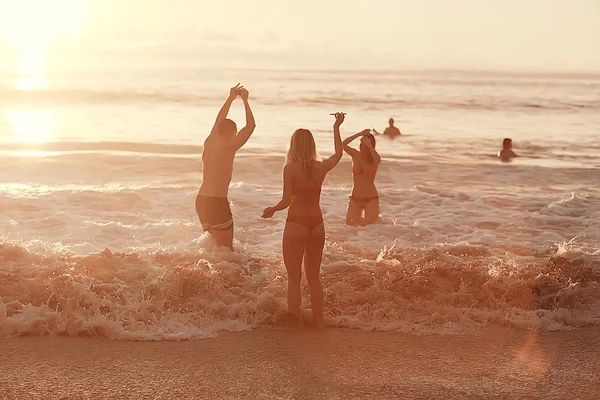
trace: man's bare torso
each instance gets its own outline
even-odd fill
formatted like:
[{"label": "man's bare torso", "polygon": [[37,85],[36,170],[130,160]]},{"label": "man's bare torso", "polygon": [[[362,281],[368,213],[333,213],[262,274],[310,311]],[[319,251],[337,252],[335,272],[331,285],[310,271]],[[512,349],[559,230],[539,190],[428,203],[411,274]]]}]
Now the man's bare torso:
[{"label": "man's bare torso", "polygon": [[199,193],[206,196],[217,197],[228,197],[228,190],[232,177],[233,165],[236,152],[234,147],[230,146],[227,141],[224,141],[218,138],[213,138],[206,141],[204,146],[202,158],[203,162],[203,180]]},{"label": "man's bare torso", "polygon": [[392,138],[396,137],[401,135],[400,131],[397,127],[393,126],[394,127],[389,127],[385,129],[384,134]]}]

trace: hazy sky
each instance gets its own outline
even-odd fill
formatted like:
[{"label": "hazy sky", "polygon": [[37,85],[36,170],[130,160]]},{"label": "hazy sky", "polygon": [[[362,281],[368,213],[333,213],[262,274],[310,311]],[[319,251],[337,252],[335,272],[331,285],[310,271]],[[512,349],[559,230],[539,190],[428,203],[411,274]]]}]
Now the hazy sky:
[{"label": "hazy sky", "polygon": [[[208,54],[220,55],[237,51],[289,54],[317,60],[333,60],[338,57],[361,64],[383,68],[390,66],[449,68],[453,67],[570,70],[600,71],[600,0],[304,0],[300,1],[270,0],[87,0],[88,8],[80,25],[87,40],[104,45],[128,46],[160,42]],[[62,2],[67,0],[38,0]]]}]

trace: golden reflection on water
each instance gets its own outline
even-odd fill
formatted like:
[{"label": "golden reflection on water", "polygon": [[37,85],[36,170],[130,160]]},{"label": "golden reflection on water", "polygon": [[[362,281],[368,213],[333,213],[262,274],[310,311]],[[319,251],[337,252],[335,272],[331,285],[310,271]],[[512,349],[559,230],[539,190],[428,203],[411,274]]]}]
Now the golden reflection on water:
[{"label": "golden reflection on water", "polygon": [[8,111],[6,114],[6,119],[12,133],[15,141],[25,143],[41,143],[49,141],[53,136],[53,130],[54,116],[51,112],[44,110],[31,110],[20,110]]},{"label": "golden reflection on water", "polygon": [[[26,100],[39,97],[36,93],[47,89],[51,84],[48,73],[48,57],[56,45],[67,45],[71,42],[77,41],[86,22],[90,4],[88,0],[0,0],[0,40],[13,50],[14,86],[18,91],[29,92],[17,97],[18,102],[11,105],[10,109],[0,113],[0,120],[8,130],[8,141],[24,143],[41,143],[49,141],[55,133],[54,115],[49,111]],[[0,130],[0,142],[6,140]],[[26,102],[19,101],[24,98]]]},{"label": "golden reflection on water", "polygon": [[48,86],[49,82],[45,77],[41,76],[22,76],[17,78],[16,85],[17,89],[27,91],[33,91],[40,90]]},{"label": "golden reflection on water", "polygon": [[[43,143],[48,141],[52,138],[53,134],[54,115],[49,111],[42,109],[25,108],[23,109],[14,109],[5,112],[5,118],[11,134],[10,140],[22,143]],[[39,91],[43,90],[49,86],[49,81],[47,77],[46,57],[42,49],[28,49],[19,53],[16,60],[16,71],[15,88],[21,91]]]},{"label": "golden reflection on water", "polygon": [[41,51],[27,51],[19,54],[17,60],[17,70],[16,87],[18,90],[33,91],[41,90],[45,88],[49,85],[49,81],[46,75],[46,58],[43,52]]}]

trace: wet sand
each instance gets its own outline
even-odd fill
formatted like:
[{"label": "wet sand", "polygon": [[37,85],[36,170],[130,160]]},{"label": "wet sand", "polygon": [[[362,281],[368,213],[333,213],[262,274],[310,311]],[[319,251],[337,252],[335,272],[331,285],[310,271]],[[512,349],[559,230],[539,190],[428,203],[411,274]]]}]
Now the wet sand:
[{"label": "wet sand", "polygon": [[249,332],[223,333],[216,338],[178,342],[129,342],[100,339],[60,337],[29,337],[0,340],[0,399],[7,399],[334,399],[436,399],[461,398],[600,399],[600,329],[589,328],[570,332],[539,332],[511,329],[488,329],[465,335],[423,336],[338,329],[287,332],[263,329]]}]

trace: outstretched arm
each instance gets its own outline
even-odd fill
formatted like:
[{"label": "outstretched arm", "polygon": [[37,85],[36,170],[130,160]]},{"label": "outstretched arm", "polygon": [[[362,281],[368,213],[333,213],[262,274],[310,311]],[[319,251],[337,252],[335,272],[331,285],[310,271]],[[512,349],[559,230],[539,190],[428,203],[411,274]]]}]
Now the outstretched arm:
[{"label": "outstretched arm", "polygon": [[227,118],[230,108],[233,102],[238,95],[238,91],[242,88],[239,83],[236,86],[230,89],[230,93],[228,97],[219,112],[217,116],[213,127],[209,136],[210,137],[217,133],[219,124]]},{"label": "outstretched arm", "polygon": [[334,168],[338,163],[343,155],[341,135],[340,132],[340,127],[343,122],[345,118],[344,114],[340,113],[335,113],[336,119],[333,127],[334,135],[334,144],[335,150],[334,154],[327,159],[323,161],[323,165],[328,171]]},{"label": "outstretched arm", "polygon": [[288,165],[285,165],[283,173],[283,193],[281,201],[273,207],[267,207],[264,211],[262,217],[265,218],[271,218],[275,212],[284,210],[291,204],[292,196],[292,178],[290,169]]},{"label": "outstretched arm", "polygon": [[363,131],[355,134],[345,139],[342,144],[343,144],[343,149],[350,155],[354,157],[355,156],[359,154],[359,151],[349,146],[349,144],[357,138],[366,134],[371,130],[367,129],[366,129]]},{"label": "outstretched arm", "polygon": [[249,94],[246,89],[242,88],[239,92],[242,99],[244,103],[245,108],[246,120],[246,126],[240,130],[240,131],[232,140],[232,145],[238,149],[242,147],[248,140],[252,134],[256,127],[256,126],[253,114],[249,104],[248,98]]}]

